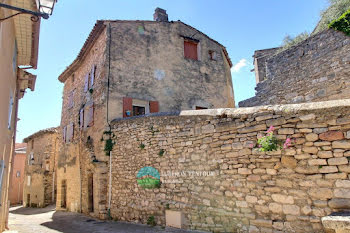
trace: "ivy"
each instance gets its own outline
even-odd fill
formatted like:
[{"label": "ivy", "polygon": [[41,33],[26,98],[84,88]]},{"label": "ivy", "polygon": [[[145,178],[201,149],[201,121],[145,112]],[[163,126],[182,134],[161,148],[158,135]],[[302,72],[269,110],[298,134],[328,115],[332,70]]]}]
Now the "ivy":
[{"label": "ivy", "polygon": [[350,9],[349,9],[342,15],[337,19],[332,21],[328,26],[330,27],[328,28],[332,28],[335,30],[343,32],[347,35],[350,36]]},{"label": "ivy", "polygon": [[[113,140],[115,137],[114,133],[110,130],[109,131],[105,131],[104,130],[103,135],[108,135],[108,139],[105,140],[105,144],[104,151],[107,157],[108,156],[109,156],[111,151],[112,151],[115,144],[115,142]],[[103,141],[103,137],[102,135],[101,141]]]}]

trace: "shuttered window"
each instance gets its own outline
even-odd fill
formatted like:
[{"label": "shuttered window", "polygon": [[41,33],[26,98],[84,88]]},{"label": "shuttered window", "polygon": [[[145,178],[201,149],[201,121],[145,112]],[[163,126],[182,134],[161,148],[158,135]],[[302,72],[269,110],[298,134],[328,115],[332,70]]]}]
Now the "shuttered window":
[{"label": "shuttered window", "polygon": [[194,41],[186,40],[184,42],[184,54],[185,58],[196,60],[198,60],[198,43]]},{"label": "shuttered window", "polygon": [[86,74],[84,81],[84,92],[87,92],[89,88],[89,74],[90,73]]},{"label": "shuttered window", "polygon": [[80,129],[84,127],[84,108],[82,108],[81,110],[80,108],[79,117],[79,125]]},{"label": "shuttered window", "polygon": [[68,98],[68,108],[72,108],[74,105],[74,95],[75,91],[74,90],[70,92]]},{"label": "shuttered window", "polygon": [[150,108],[150,113],[154,113],[159,112],[159,105],[158,101],[151,101],[149,102]]},{"label": "shuttered window", "polygon": [[70,123],[68,127],[67,134],[67,142],[71,142],[73,140],[74,134],[74,124],[72,123]]},{"label": "shuttered window", "polygon": [[89,89],[91,89],[93,87],[94,83],[95,75],[96,65],[93,65],[90,73],[90,80]]},{"label": "shuttered window", "polygon": [[127,97],[123,97],[123,117],[130,117],[132,114],[133,107],[132,104],[132,98]]},{"label": "shuttered window", "polygon": [[93,126],[94,122],[94,106],[92,103],[89,108],[88,115],[88,125],[86,126],[90,127]]},{"label": "shuttered window", "polygon": [[63,141],[66,142],[67,126],[66,125],[63,129]]}]

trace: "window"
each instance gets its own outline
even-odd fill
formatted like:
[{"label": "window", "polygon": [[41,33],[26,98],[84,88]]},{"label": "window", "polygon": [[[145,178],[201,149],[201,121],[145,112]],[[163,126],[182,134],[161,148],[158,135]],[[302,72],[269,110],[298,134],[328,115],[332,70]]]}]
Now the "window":
[{"label": "window", "polygon": [[209,50],[208,55],[209,53],[209,59],[211,60],[215,60],[216,62],[217,58],[217,52],[212,50]]},{"label": "window", "polygon": [[74,125],[75,124],[71,123],[70,124],[64,127],[63,132],[63,139],[65,143],[70,143],[72,140],[74,136]]},{"label": "window", "polygon": [[197,106],[196,105],[195,109],[198,110],[208,109],[209,108]]},{"label": "window", "polygon": [[184,57],[189,59],[198,60],[198,42],[190,40],[186,40],[185,38],[184,45]]},{"label": "window", "polygon": [[68,98],[68,108],[72,108],[74,105],[74,96],[75,90],[74,90],[70,92]]},{"label": "window", "polygon": [[29,155],[28,160],[28,165],[32,165],[34,162],[34,154],[32,151]]},{"label": "window", "polygon": [[79,125],[80,129],[84,127],[84,108],[82,108],[81,110],[80,108],[79,115]]},{"label": "window", "polygon": [[18,52],[17,48],[17,44],[16,40],[14,44],[13,59],[13,71],[16,75],[17,71],[17,58]]},{"label": "window", "polygon": [[31,176],[27,176],[27,186],[30,186],[31,184]]},{"label": "window", "polygon": [[50,169],[50,162],[48,161],[46,161],[45,168],[46,171],[49,171]]},{"label": "window", "polygon": [[144,115],[146,114],[159,112],[159,105],[158,101],[148,101],[144,100],[134,99],[128,97],[124,97],[123,100],[123,117],[128,117],[133,116]]},{"label": "window", "polygon": [[8,129],[11,129],[12,123],[12,114],[13,110],[14,100],[13,95],[11,90],[10,95],[9,105],[8,120]]},{"label": "window", "polygon": [[33,151],[34,147],[34,139],[32,139],[31,144],[31,148]]},{"label": "window", "polygon": [[92,88],[94,84],[95,75],[96,71],[96,65],[93,65],[89,73],[87,74],[86,74],[84,82],[84,92],[86,92]]},{"label": "window", "polygon": [[93,126],[94,122],[94,105],[93,103],[85,107],[84,112],[84,128],[91,127]]},{"label": "window", "polygon": [[20,171],[17,171],[16,173],[16,177],[20,177]]},{"label": "window", "polygon": [[133,106],[133,116],[144,115],[145,115],[145,107],[137,106]]}]

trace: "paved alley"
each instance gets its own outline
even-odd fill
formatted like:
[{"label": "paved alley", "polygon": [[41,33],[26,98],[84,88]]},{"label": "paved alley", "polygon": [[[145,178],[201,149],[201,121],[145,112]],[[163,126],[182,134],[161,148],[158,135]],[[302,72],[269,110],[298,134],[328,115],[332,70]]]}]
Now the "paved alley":
[{"label": "paved alley", "polygon": [[105,233],[109,232],[122,233],[154,233],[159,232],[180,233],[195,232],[193,231],[187,231],[178,229],[168,228],[163,229],[160,227],[152,227],[145,225],[121,222],[107,221],[102,221],[90,218],[81,214],[69,212],[55,211],[55,207],[51,206],[44,208],[24,208],[21,206],[10,208],[9,221],[9,231],[4,231],[7,233],[59,233],[57,232],[66,233]]}]

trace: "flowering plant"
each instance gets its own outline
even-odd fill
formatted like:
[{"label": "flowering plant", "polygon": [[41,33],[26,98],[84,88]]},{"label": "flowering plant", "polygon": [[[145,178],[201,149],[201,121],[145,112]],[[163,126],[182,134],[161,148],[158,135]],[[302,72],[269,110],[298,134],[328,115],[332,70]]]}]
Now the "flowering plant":
[{"label": "flowering plant", "polygon": [[275,130],[274,126],[270,126],[266,133],[267,133],[266,136],[259,137],[258,139],[258,143],[259,151],[265,152],[268,151],[275,151],[279,149],[285,149],[291,146],[291,139],[289,138],[288,137],[284,143],[280,140],[274,135],[274,130]]}]

